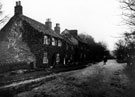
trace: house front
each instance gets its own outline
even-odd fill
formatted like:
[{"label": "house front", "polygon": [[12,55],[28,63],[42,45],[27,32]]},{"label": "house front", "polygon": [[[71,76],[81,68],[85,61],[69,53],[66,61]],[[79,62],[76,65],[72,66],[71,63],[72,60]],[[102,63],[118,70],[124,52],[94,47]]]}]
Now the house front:
[{"label": "house front", "polygon": [[[0,48],[2,52],[0,55],[0,63],[4,64],[7,63],[18,63],[23,62],[25,63],[32,68],[38,68],[54,66],[59,64],[62,60],[60,59],[63,52],[62,48],[63,44],[63,40],[52,28],[52,24],[50,20],[51,19],[47,19],[45,23],[46,24],[43,24],[39,22],[24,15],[23,14],[23,8],[20,1],[17,1],[14,10],[14,15],[2,29],[1,28],[0,35],[0,40],[1,48]],[[59,31],[59,26],[57,25],[55,30],[58,31]],[[4,56],[3,58],[2,60],[2,56]]]}]

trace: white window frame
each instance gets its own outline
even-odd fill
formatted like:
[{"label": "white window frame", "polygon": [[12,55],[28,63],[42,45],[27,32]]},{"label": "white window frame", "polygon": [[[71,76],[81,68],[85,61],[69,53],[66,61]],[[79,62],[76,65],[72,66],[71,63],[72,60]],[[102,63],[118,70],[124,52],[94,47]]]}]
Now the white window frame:
[{"label": "white window frame", "polygon": [[44,43],[43,44],[49,45],[50,43],[50,38],[46,35],[44,35]]},{"label": "white window frame", "polygon": [[45,52],[43,58],[43,64],[47,64],[48,62],[48,54],[49,53]]},{"label": "white window frame", "polygon": [[55,46],[56,45],[56,41],[54,37],[52,37],[52,45]]},{"label": "white window frame", "polygon": [[44,35],[44,43],[42,44],[47,44],[47,37],[48,36]]},{"label": "white window frame", "polygon": [[62,45],[62,41],[60,40],[58,40],[58,46],[61,47]]},{"label": "white window frame", "polygon": [[56,55],[56,63],[59,63],[60,61],[60,54],[58,52]]}]

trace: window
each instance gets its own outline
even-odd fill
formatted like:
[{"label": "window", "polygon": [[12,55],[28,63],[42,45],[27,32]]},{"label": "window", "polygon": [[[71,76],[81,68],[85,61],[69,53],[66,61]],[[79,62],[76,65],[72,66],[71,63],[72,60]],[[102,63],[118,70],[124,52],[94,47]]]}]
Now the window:
[{"label": "window", "polygon": [[47,36],[45,34],[44,39],[44,44],[47,44]]},{"label": "window", "polygon": [[67,53],[64,58],[64,63],[62,64],[66,65],[67,61]]},{"label": "window", "polygon": [[45,35],[44,38],[44,44],[49,45],[50,43],[50,38],[49,37]]},{"label": "window", "polygon": [[58,46],[61,47],[62,45],[62,44],[61,40],[58,40]]},{"label": "window", "polygon": [[45,52],[44,55],[43,60],[43,64],[47,64],[48,62],[47,52]]},{"label": "window", "polygon": [[55,38],[52,38],[52,45],[55,46],[56,44]]},{"label": "window", "polygon": [[56,55],[56,63],[59,63],[60,61],[60,54],[58,52]]}]

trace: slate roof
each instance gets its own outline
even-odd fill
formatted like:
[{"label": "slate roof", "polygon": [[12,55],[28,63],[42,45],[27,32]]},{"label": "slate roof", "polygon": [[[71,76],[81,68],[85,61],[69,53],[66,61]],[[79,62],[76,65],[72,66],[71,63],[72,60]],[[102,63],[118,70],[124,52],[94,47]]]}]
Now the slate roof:
[{"label": "slate roof", "polygon": [[40,33],[40,32],[54,37],[56,38],[63,39],[62,37],[52,30],[53,29],[48,30],[45,28],[45,24],[43,24],[39,22],[24,15],[19,15],[21,16],[13,16],[8,22],[1,30],[1,33],[0,34],[4,34],[0,36],[2,36],[6,33],[4,32],[10,32],[11,27],[15,20],[16,21],[18,19],[20,19],[27,22],[29,25],[30,23],[30,27],[31,26]]},{"label": "slate roof", "polygon": [[67,37],[63,35],[62,34],[63,40],[64,40],[71,45],[74,45],[74,43]]},{"label": "slate roof", "polygon": [[[80,42],[87,44],[87,42],[86,42],[77,35],[76,35],[72,33],[68,33],[70,34]],[[72,32],[74,30],[69,30],[69,32]]]},{"label": "slate roof", "polygon": [[74,45],[78,45],[78,40],[77,40],[72,36],[71,35],[66,33],[67,34],[63,33],[65,34],[62,33],[62,36],[68,41]]},{"label": "slate roof", "polygon": [[21,19],[25,21],[31,25],[34,29],[38,30],[38,31],[48,35],[50,35],[57,38],[61,38],[62,40],[62,37],[52,30],[48,30],[45,28],[45,24],[43,24],[35,20],[23,15],[21,15]]},{"label": "slate roof", "polygon": [[[74,33],[71,32],[74,30],[71,30],[65,29],[62,33],[63,36],[68,38],[73,44],[78,45],[78,42],[79,42],[83,43],[88,44],[83,40],[79,37],[79,36],[74,34]],[[79,41],[77,42],[75,41]],[[67,32],[64,32],[65,31]]]},{"label": "slate roof", "polygon": [[5,25],[0,31],[0,41],[5,40],[5,38],[10,31],[11,31],[11,26],[12,28],[13,23],[16,19],[16,17],[12,17]]}]

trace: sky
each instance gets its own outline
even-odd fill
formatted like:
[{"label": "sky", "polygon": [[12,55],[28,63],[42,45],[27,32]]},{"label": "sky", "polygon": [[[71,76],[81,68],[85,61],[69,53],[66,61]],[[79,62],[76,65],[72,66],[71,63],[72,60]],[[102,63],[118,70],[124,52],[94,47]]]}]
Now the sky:
[{"label": "sky", "polygon": [[[78,33],[84,33],[90,35],[94,38],[97,43],[99,41],[107,43],[108,49],[113,50],[115,46],[114,44],[118,41],[118,36],[125,31],[125,28],[122,23],[122,18],[121,13],[122,15],[122,10],[120,7],[120,5],[119,0],[20,0],[23,7],[23,14],[38,21],[42,23],[45,23],[46,19],[49,18],[50,18],[53,24],[53,28],[54,27],[56,23],[60,23],[61,31],[62,31],[65,29],[77,29],[78,31]],[[2,1],[3,6],[2,10],[4,11],[3,16],[6,15],[10,16],[11,18],[14,14],[14,10],[15,2],[18,0],[0,0],[1,3]]]}]

